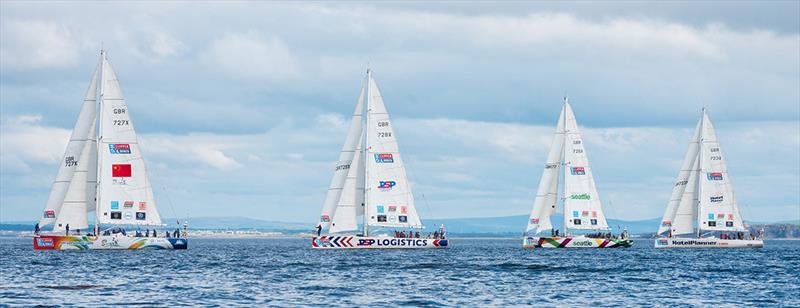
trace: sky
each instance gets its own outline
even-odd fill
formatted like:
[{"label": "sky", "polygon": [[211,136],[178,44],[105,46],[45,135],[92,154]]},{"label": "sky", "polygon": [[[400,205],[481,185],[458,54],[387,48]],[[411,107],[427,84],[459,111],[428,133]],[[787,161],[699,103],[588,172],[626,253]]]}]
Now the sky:
[{"label": "sky", "polygon": [[0,221],[31,221],[39,218],[102,47],[107,50],[120,82],[140,139],[162,217],[238,216],[269,220],[315,223],[367,68],[371,67],[393,121],[422,219],[528,215],[564,96],[569,96],[581,129],[606,216],[622,219],[648,219],[662,216],[692,131],[704,106],[714,122],[743,216],[750,221],[800,220],[800,1],[531,2],[285,2],[1,2],[0,7]]}]

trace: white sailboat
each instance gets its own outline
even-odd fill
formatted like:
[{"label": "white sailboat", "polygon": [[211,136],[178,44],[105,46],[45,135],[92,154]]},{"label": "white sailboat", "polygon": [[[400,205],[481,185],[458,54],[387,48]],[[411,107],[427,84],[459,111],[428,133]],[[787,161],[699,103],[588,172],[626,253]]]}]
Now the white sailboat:
[{"label": "white sailboat", "polygon": [[[592,172],[577,123],[568,100],[565,96],[564,102],[542,176],[540,180],[533,206],[529,219],[523,244],[523,248],[606,248],[631,247],[632,241],[626,238],[613,238],[608,232],[608,236],[602,236],[606,232],[598,233],[591,237],[583,235],[570,235],[570,230],[581,230],[608,231],[609,229],[596,188]],[[552,226],[551,217],[556,211],[558,196],[559,176],[563,167],[564,178],[561,197],[564,211],[563,234],[559,234]],[[544,231],[550,231],[551,236],[537,236]]]},{"label": "white sailboat", "polygon": [[[368,70],[351,121],[347,136],[343,146],[322,208],[318,227],[320,231],[327,230],[329,235],[319,235],[312,238],[312,248],[323,249],[402,248],[443,248],[447,246],[447,241],[443,236],[429,237],[417,236],[423,226],[417,213],[411,188],[399,150],[393,127],[379,90],[370,70]],[[398,231],[391,235],[370,235],[371,228],[385,230],[389,228],[399,229],[404,231],[418,230],[413,236],[398,236]],[[347,232],[359,232],[358,217],[363,218],[361,234],[347,236]]]},{"label": "white sailboat", "polygon": [[680,170],[658,232],[659,237],[655,240],[655,248],[763,248],[763,240],[749,233],[743,221],[735,198],[724,158],[712,123],[705,109],[703,109],[702,115],[696,127]]},{"label": "white sailboat", "polygon": [[[34,238],[34,250],[104,249],[138,249],[147,248],[170,249],[186,249],[187,243],[185,236],[157,237],[155,227],[163,226],[153,195],[152,189],[133,125],[115,73],[111,67],[105,52],[101,51],[101,58],[93,74],[91,82],[65,152],[63,162],[60,166],[38,226],[42,227],[53,225],[51,234],[37,234]],[[152,234],[147,230],[146,237],[133,235],[123,231],[122,226],[154,227]],[[95,212],[96,222],[94,234],[90,234],[88,218],[91,212]],[[100,236],[100,225],[114,228],[114,232],[107,230]]]}]

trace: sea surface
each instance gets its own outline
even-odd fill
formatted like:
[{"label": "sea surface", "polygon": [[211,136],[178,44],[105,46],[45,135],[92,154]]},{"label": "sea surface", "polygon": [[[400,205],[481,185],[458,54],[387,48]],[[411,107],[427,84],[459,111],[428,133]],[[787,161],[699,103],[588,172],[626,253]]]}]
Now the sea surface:
[{"label": "sea surface", "polygon": [[677,250],[655,250],[652,240],[638,240],[630,249],[521,249],[521,239],[451,239],[452,248],[442,250],[311,250],[308,239],[190,239],[188,251],[33,251],[30,238],[0,239],[0,306],[65,305],[106,307],[117,304],[145,306],[394,306],[458,306],[462,307],[528,305],[559,306],[636,306],[640,305],[739,306],[800,306],[800,241],[766,241],[764,249],[715,250],[705,249]]}]

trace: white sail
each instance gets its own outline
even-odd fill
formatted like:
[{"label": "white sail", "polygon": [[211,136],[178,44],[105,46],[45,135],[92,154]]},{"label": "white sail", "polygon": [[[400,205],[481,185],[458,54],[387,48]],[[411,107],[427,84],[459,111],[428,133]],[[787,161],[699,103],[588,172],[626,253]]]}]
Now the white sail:
[{"label": "white sail", "polygon": [[146,168],[134,129],[127,105],[124,99],[116,75],[104,53],[102,59],[100,119],[100,133],[98,143],[99,158],[97,214],[98,223],[106,224],[145,225],[161,225],[161,219],[156,206]]},{"label": "white sail", "polygon": [[335,210],[329,231],[331,233],[354,231],[358,230],[357,218],[359,209],[362,209],[363,199],[364,194],[363,185],[359,185],[358,180],[361,179],[363,183],[363,177],[359,178],[359,173],[363,174],[364,164],[360,143],[355,152],[353,159],[341,192],[340,198]]},{"label": "white sail", "polygon": [[[42,217],[39,222],[40,226],[44,226],[54,223],[59,215],[76,169],[79,163],[83,159],[81,155],[84,151],[87,139],[96,119],[96,98],[98,75],[100,63],[94,72],[79,114],[69,140],[62,161],[48,197]],[[65,217],[62,221],[63,227],[69,222],[74,229],[72,222]]]},{"label": "white sail", "polygon": [[591,170],[574,114],[569,103],[564,101],[565,118],[564,165],[565,169],[564,192],[564,211],[566,228],[573,229],[609,229],[604,215]]},{"label": "white sail", "polygon": [[364,158],[366,162],[366,199],[365,220],[369,226],[390,227],[421,227],[421,222],[417,214],[412,193],[391,121],[386,109],[379,90],[370,72],[368,72],[367,81],[367,109],[366,154]]},{"label": "white sail", "polygon": [[539,184],[531,213],[530,215],[526,232],[534,231],[536,233],[546,230],[552,229],[551,216],[555,212],[558,194],[559,171],[564,148],[564,117],[565,113],[564,108],[562,108],[545,165]]},{"label": "white sail", "polygon": [[715,231],[746,231],[733,192],[724,157],[720,148],[713,125],[705,110],[703,111],[699,160],[700,164],[699,187],[699,198],[698,221],[700,230]]},{"label": "white sail", "polygon": [[[689,186],[690,176],[697,177],[697,160],[699,149],[700,133],[702,118],[698,123],[691,139],[682,164],[673,188],[672,193],[657,233],[662,234],[672,229],[672,234],[683,234],[686,229],[686,219],[685,215],[681,217],[680,221],[676,221],[676,214],[680,205],[683,205],[682,200],[696,200],[695,187]],[[688,227],[688,233],[692,233],[692,228],[694,221],[693,217],[689,216]],[[694,203],[689,202],[689,212],[693,212]],[[687,188],[693,193],[685,194]],[[692,181],[696,187],[696,178]],[[686,213],[685,209],[679,212]]]},{"label": "white sail", "polygon": [[692,167],[688,174],[686,186],[675,209],[671,227],[673,236],[689,234],[694,233],[694,228],[697,215],[698,194],[699,166],[699,161],[698,156],[695,156]]},{"label": "white sail", "polygon": [[[87,140],[84,144],[84,146],[71,180],[69,183],[68,189],[54,225],[53,231],[64,231],[68,225],[71,230],[88,229],[88,217],[87,217],[89,202],[89,198],[94,199],[94,193],[90,197],[88,193],[89,183],[89,167],[92,162],[90,156],[97,151],[95,144]],[[90,128],[90,132],[95,129],[95,123],[93,122]]]},{"label": "white sail", "polygon": [[361,142],[364,108],[363,104],[366,87],[362,86],[357,103],[356,107],[353,113],[347,135],[339,156],[322,208],[319,222],[322,228],[328,228],[330,225],[340,199],[345,182],[350,169],[356,148]]}]

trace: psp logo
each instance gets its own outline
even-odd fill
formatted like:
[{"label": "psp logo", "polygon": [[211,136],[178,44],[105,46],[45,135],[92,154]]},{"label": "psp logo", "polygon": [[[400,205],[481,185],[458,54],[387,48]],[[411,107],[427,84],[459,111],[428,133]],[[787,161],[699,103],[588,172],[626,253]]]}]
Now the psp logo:
[{"label": "psp logo", "polygon": [[396,182],[394,181],[379,181],[379,183],[378,188],[382,190],[391,190],[395,185],[396,187]]},{"label": "psp logo", "polygon": [[375,243],[375,239],[359,239],[358,246],[371,246]]}]

